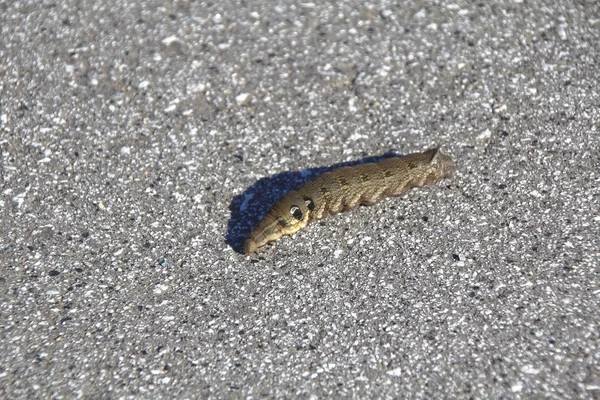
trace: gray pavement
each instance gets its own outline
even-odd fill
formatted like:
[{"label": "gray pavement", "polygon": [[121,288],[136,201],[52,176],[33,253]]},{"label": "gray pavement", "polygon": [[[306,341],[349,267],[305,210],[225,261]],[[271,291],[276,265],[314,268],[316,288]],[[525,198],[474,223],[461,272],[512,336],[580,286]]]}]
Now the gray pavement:
[{"label": "gray pavement", "polygon": [[[332,2],[74,1],[0,1],[0,212],[0,398],[478,398],[600,398],[600,6],[594,1],[502,1]],[[238,252],[244,237],[279,195],[331,166],[393,152],[405,155],[439,144],[454,158],[458,169],[455,179],[323,220],[249,258]]]}]

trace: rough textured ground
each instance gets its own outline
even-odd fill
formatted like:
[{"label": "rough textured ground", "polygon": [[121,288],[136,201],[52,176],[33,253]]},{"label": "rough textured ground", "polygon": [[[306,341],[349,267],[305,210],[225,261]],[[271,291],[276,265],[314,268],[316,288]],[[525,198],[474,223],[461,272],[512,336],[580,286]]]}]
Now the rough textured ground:
[{"label": "rough textured ground", "polygon": [[[130,397],[154,398],[317,397],[600,398],[600,6],[595,1],[455,1],[379,2],[214,1],[0,1],[0,147],[1,151],[0,320],[0,398]],[[421,150],[439,143],[455,160],[459,173],[450,181],[324,220],[250,258],[239,253],[240,242],[279,195],[327,167],[393,151],[403,154]]]}]

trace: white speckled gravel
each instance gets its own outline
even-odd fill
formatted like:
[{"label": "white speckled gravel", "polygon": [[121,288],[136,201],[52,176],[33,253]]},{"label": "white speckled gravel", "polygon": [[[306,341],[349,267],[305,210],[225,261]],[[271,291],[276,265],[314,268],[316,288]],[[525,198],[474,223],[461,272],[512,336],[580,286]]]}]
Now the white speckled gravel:
[{"label": "white speckled gravel", "polygon": [[[0,397],[7,398],[400,398],[600,398],[600,6],[593,1],[403,2],[188,1],[0,1]],[[402,154],[422,150],[439,143],[456,161],[458,172],[454,180],[323,220],[249,258],[239,253],[241,241],[277,197],[328,166],[394,151]]]}]

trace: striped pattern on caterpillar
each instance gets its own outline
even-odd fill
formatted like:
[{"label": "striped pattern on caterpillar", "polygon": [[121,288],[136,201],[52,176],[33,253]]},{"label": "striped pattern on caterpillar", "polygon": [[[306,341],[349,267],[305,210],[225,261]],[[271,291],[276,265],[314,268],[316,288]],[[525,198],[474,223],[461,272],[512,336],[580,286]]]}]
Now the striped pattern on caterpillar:
[{"label": "striped pattern on caterpillar", "polygon": [[448,156],[441,153],[437,147],[420,153],[409,154],[403,157],[388,158],[378,162],[342,167],[323,174],[284,195],[269,211],[250,234],[244,243],[244,254],[252,254],[266,244],[275,240],[284,235],[290,235],[305,227],[310,221],[323,218],[324,216],[355,208],[361,205],[371,205],[388,196],[400,196],[413,188],[433,183],[452,176],[455,169],[452,159]]}]

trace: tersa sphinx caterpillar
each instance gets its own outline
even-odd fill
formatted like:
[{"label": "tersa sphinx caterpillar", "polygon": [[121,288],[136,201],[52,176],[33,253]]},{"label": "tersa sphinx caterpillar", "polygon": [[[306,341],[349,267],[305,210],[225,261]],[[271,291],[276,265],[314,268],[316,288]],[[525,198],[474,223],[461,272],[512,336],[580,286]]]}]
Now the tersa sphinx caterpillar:
[{"label": "tersa sphinx caterpillar", "polygon": [[324,218],[324,216],[355,208],[361,205],[371,205],[388,196],[399,196],[414,188],[433,183],[452,176],[455,169],[451,158],[441,153],[437,147],[423,152],[411,154],[401,157],[388,158],[378,162],[342,167],[323,174],[282,196],[250,234],[244,243],[244,254],[252,254],[266,244],[275,240],[284,235],[290,235],[305,227],[311,220]]}]

